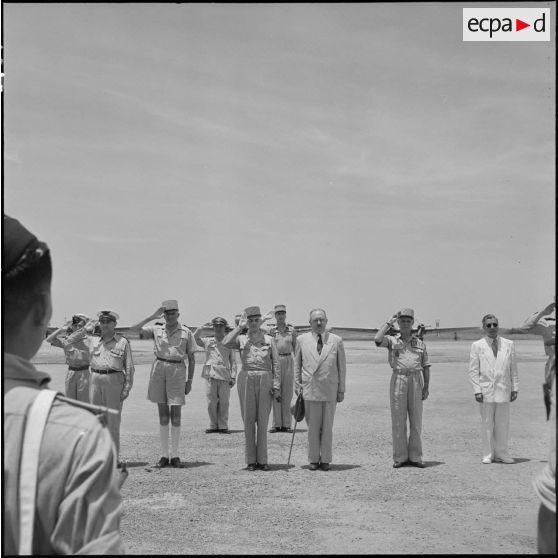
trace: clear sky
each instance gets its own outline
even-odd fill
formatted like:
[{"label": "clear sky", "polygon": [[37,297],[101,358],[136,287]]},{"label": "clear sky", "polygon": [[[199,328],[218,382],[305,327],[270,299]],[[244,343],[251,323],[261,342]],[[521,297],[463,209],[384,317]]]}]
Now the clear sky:
[{"label": "clear sky", "polygon": [[[289,323],[305,324],[311,307],[325,307],[332,327],[377,327],[402,306],[412,306],[421,321],[446,327],[478,325],[483,314],[494,312],[504,327],[514,327],[553,299],[555,287],[555,42],[462,42],[462,8],[483,4],[436,3],[284,4],[7,4],[3,5],[4,49],[4,209],[50,245],[54,261],[52,326],[80,311],[91,314],[106,307],[120,313],[119,326],[129,325],[151,314],[165,298],[178,298],[183,323],[196,326],[219,314],[230,320],[247,306],[260,305],[263,312],[286,303]],[[536,5],[551,8],[552,38],[555,34],[555,2]]]}]

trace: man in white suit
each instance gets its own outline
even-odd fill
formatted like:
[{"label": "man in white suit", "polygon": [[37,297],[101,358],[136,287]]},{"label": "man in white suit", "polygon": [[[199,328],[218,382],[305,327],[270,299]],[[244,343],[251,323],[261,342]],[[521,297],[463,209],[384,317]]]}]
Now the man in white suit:
[{"label": "man in white suit", "polygon": [[516,400],[518,393],[518,374],[514,342],[498,336],[499,326],[497,317],[492,314],[488,314],[483,317],[482,323],[485,336],[471,345],[469,372],[475,398],[480,405],[482,429],[482,463],[489,464],[493,461],[507,463],[515,463],[508,451],[509,423],[509,409],[510,403]]},{"label": "man in white suit", "polygon": [[295,382],[295,389],[297,396],[302,389],[305,406],[305,416],[308,426],[308,458],[311,470],[315,471],[319,468],[328,472],[332,458],[332,432],[336,403],[344,401],[346,368],[346,359],[342,338],[325,330],[328,321],[324,309],[315,309],[310,312],[310,323],[312,330],[299,336],[297,340],[294,360]]}]

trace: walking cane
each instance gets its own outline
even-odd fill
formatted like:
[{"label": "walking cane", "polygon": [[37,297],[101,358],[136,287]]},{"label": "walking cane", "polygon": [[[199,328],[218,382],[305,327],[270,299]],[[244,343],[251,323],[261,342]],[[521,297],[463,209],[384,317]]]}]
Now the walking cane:
[{"label": "walking cane", "polygon": [[305,417],[305,412],[304,401],[301,389],[297,398],[294,404],[291,408],[291,412],[295,420],[293,432],[288,459],[287,466],[287,471],[288,473],[290,463],[290,459],[296,431],[297,423],[301,421]]}]

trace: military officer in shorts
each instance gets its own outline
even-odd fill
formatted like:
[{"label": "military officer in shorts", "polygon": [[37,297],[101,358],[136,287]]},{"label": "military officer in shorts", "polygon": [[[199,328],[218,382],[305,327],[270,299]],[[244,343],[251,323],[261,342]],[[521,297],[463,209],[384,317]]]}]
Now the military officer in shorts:
[{"label": "military officer in shorts", "polygon": [[[148,390],[148,399],[158,405],[160,429],[161,457],[157,464],[160,468],[168,466],[180,467],[179,446],[181,427],[181,408],[185,403],[185,397],[191,390],[195,367],[195,353],[197,346],[192,332],[178,321],[180,314],[177,300],[165,300],[159,309],[145,319],[130,327],[131,331],[139,331],[144,339],[152,338],[154,342],[155,361],[152,366]],[[144,325],[163,316],[165,324]],[[169,418],[170,420],[171,449],[169,461]],[[184,360],[188,361],[187,367]]]}]

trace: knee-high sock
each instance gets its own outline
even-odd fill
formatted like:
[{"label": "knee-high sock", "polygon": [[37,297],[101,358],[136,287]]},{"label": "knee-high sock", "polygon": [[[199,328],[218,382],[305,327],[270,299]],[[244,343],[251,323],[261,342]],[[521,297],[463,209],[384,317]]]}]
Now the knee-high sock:
[{"label": "knee-high sock", "polygon": [[171,445],[172,453],[171,457],[179,457],[179,440],[180,436],[181,426],[177,426],[171,425]]},{"label": "knee-high sock", "polygon": [[164,457],[169,457],[169,443],[168,439],[169,435],[169,424],[165,425],[160,425],[160,439],[162,455]]}]

